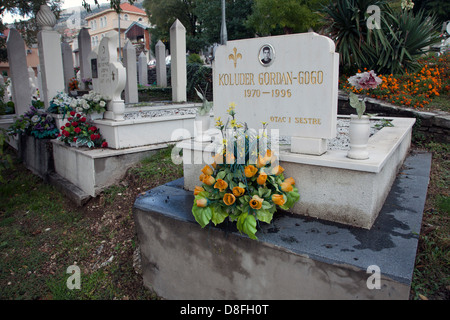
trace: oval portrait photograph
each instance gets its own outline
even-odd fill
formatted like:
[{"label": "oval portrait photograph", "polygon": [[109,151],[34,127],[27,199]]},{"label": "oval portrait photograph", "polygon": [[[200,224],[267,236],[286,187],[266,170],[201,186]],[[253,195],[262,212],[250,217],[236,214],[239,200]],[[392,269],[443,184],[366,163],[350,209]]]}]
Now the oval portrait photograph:
[{"label": "oval portrait photograph", "polygon": [[269,44],[264,44],[260,49],[259,53],[259,57],[260,63],[264,66],[269,66],[274,62],[275,56],[275,52],[273,46]]}]

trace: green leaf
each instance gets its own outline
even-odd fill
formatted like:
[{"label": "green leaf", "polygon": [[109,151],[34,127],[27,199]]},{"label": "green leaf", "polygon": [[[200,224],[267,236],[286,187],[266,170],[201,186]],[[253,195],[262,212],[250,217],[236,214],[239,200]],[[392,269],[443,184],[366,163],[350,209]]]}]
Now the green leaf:
[{"label": "green leaf", "polygon": [[255,234],[257,230],[256,227],[256,221],[255,217],[247,212],[241,214],[238,218],[237,222],[237,226],[238,230],[246,234],[252,239],[256,240],[257,238]]},{"label": "green leaf", "polygon": [[264,209],[259,209],[261,210],[257,210],[256,215],[257,219],[264,222],[269,223],[271,222],[273,217],[273,213],[268,210]]},{"label": "green leaf", "polygon": [[192,210],[192,212],[196,221],[199,223],[202,228],[204,228],[210,221],[212,217],[212,212],[210,207],[207,207],[203,208],[197,207],[196,203],[195,201]]},{"label": "green leaf", "polygon": [[262,205],[262,209],[268,209],[272,208],[272,205],[267,201],[263,201]]},{"label": "green leaf", "polygon": [[219,206],[214,206],[212,207],[211,208],[212,214],[212,218],[211,220],[214,224],[215,225],[222,223],[228,215],[228,213]]},{"label": "green leaf", "polygon": [[296,202],[300,199],[300,195],[297,188],[294,188],[292,192],[287,193],[286,197],[287,197],[286,203],[282,206],[280,206],[283,210],[287,210],[291,208],[295,203]]},{"label": "green leaf", "polygon": [[217,179],[221,179],[223,180],[226,174],[226,172],[224,171],[219,171],[219,172],[216,177],[216,181]]}]

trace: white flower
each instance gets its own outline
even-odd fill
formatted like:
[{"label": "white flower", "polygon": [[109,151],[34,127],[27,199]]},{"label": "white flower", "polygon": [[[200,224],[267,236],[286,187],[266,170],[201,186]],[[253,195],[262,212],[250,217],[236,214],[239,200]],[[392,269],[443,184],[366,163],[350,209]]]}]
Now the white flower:
[{"label": "white flower", "polygon": [[75,99],[70,102],[70,107],[72,108],[76,108],[78,103],[78,100]]},{"label": "white flower", "polygon": [[38,115],[34,115],[31,119],[32,122],[35,123],[39,122],[40,120],[40,116]]},{"label": "white flower", "polygon": [[75,109],[77,113],[83,113],[83,111],[84,111],[82,107],[76,107],[76,109]]},{"label": "white flower", "polygon": [[99,107],[105,107],[106,104],[105,101],[100,101],[99,105],[101,106]]}]

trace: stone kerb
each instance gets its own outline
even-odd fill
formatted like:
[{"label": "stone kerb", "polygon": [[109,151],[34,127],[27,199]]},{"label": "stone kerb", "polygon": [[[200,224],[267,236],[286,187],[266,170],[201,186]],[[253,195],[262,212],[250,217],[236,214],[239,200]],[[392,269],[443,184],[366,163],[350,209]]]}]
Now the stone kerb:
[{"label": "stone kerb", "polygon": [[[215,116],[226,117],[226,112],[231,102],[235,103],[239,121],[246,122],[250,128],[261,128],[261,122],[269,123],[270,128],[278,129],[281,135],[309,139],[320,146],[324,145],[324,139],[334,138],[336,134],[337,102],[338,96],[338,55],[333,41],[327,37],[312,33],[299,34],[230,41],[217,48],[213,65],[214,109]],[[303,153],[300,148],[291,151]],[[317,154],[325,152],[321,149]]]}]

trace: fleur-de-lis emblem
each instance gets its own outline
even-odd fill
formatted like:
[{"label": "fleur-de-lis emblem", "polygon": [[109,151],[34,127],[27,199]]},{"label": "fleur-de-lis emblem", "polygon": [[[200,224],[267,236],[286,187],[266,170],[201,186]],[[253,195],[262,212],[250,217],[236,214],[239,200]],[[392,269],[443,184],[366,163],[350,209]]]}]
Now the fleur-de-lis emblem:
[{"label": "fleur-de-lis emblem", "polygon": [[233,51],[234,53],[229,55],[229,57],[228,55],[229,60],[233,60],[234,62],[234,67],[236,68],[237,63],[237,59],[239,58],[242,59],[242,55],[241,53],[237,53],[237,48],[235,47],[234,46]]}]

